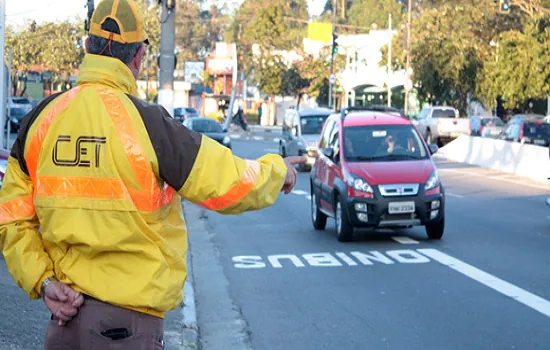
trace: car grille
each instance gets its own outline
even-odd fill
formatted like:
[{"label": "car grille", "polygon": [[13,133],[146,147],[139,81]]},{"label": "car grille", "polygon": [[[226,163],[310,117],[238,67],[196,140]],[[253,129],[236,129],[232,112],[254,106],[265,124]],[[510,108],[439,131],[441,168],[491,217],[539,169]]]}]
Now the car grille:
[{"label": "car grille", "polygon": [[410,214],[395,214],[389,215],[391,214],[386,214],[382,215],[381,220],[382,221],[393,221],[408,220],[412,220],[417,218],[417,215],[414,213]]},{"label": "car grille", "polygon": [[386,197],[393,196],[414,196],[418,194],[419,184],[388,184],[386,185],[378,185],[379,189],[382,196]]}]

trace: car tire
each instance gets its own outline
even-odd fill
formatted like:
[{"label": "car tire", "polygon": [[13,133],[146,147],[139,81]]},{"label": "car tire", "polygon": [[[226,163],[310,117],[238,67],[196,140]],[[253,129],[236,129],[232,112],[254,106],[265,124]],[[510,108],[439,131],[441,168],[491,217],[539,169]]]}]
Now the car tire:
[{"label": "car tire", "polygon": [[439,221],[432,223],[430,223],[425,226],[427,235],[430,239],[439,240],[443,237],[445,223],[444,218]]},{"label": "car tire", "polygon": [[279,152],[280,156],[284,158],[285,156],[286,158],[286,153],[285,149],[281,143],[279,146]]},{"label": "car tire", "polygon": [[338,241],[343,242],[348,242],[353,239],[354,229],[350,223],[346,212],[344,209],[344,203],[342,197],[336,194],[335,202],[336,206],[335,210],[336,232]]},{"label": "car tire", "polygon": [[316,195],[314,190],[312,188],[311,193],[311,215],[313,227],[317,230],[324,230],[326,227],[327,220],[327,216],[319,210],[319,202],[317,199],[317,195]]}]

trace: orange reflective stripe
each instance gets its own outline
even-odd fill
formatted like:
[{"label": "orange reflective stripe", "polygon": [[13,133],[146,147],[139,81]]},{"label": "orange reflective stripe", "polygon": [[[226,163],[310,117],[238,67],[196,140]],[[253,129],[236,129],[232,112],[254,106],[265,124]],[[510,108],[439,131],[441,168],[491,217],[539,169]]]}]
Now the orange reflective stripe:
[{"label": "orange reflective stripe", "polygon": [[35,214],[35,210],[32,196],[25,196],[8,201],[4,203],[0,204],[0,224],[5,223],[26,217],[30,216]]},{"label": "orange reflective stripe", "polygon": [[260,171],[260,165],[257,161],[246,160],[246,165],[244,173],[241,179],[237,184],[230,188],[228,192],[219,197],[210,198],[199,205],[211,210],[219,210],[231,206],[244,198],[254,187]]},{"label": "orange reflective stripe", "polygon": [[80,90],[80,87],[76,87],[61,96],[59,99],[42,119],[30,142],[26,155],[26,159],[27,165],[31,179],[35,182],[36,173],[40,154],[43,142],[51,125],[57,116],[65,109]]},{"label": "orange reflective stripe", "polygon": [[175,190],[165,184],[163,188],[159,188],[158,181],[147,158],[143,152],[139,138],[135,132],[130,118],[126,109],[121,99],[114,93],[108,89],[99,87],[98,92],[114,124],[121,142],[125,150],[128,160],[141,188],[139,191],[129,187],[127,188],[134,203],[139,210],[146,211],[153,211],[171,202],[175,194]]},{"label": "orange reflective stripe", "polygon": [[38,176],[36,180],[35,195],[40,196],[49,196],[82,197],[112,199],[131,199],[124,184],[120,179],[102,178],[68,177]]}]

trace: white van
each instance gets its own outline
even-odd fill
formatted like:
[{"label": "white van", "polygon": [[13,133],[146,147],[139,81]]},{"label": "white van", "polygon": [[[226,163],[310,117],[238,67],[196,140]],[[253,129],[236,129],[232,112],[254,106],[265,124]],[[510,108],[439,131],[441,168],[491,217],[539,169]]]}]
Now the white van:
[{"label": "white van", "polygon": [[[291,108],[286,110],[283,123],[282,137],[279,143],[279,154],[284,157],[291,156],[307,155],[307,151],[316,150],[324,122],[330,115],[335,113],[332,109],[322,108],[303,108],[297,109]],[[316,158],[308,157],[308,163],[300,166],[300,171],[309,171],[314,163]]]}]

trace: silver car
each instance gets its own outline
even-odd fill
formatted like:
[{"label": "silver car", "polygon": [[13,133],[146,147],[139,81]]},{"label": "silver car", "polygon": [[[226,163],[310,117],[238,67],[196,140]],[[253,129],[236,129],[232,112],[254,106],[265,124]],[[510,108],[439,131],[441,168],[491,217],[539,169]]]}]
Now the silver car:
[{"label": "silver car", "polygon": [[[317,146],[324,123],[329,116],[335,112],[333,110],[325,108],[305,108],[295,109],[291,108],[286,110],[283,125],[282,136],[279,145],[279,152],[281,156],[292,156],[307,155],[309,151],[317,150]],[[300,166],[300,171],[309,171],[315,162],[315,157],[308,157],[308,163]]]}]

